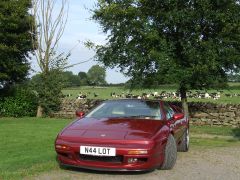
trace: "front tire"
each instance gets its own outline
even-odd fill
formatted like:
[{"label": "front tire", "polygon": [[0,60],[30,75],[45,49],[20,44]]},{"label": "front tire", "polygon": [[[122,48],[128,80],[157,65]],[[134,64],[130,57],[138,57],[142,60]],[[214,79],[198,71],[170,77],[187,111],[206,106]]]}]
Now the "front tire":
[{"label": "front tire", "polygon": [[164,161],[160,168],[160,169],[165,170],[169,170],[173,168],[176,162],[177,156],[177,148],[175,140],[172,134],[170,134],[168,138],[168,139],[165,149]]},{"label": "front tire", "polygon": [[179,144],[177,149],[178,149],[179,152],[187,152],[189,149],[189,139],[190,141],[189,134],[189,128],[187,128],[182,137],[181,143]]}]

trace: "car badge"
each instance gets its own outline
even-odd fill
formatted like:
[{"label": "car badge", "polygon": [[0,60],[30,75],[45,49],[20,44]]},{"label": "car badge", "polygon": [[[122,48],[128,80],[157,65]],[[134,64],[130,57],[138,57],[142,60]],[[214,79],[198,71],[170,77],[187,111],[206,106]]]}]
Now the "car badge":
[{"label": "car badge", "polygon": [[99,135],[102,137],[103,137],[107,136],[104,134]]}]

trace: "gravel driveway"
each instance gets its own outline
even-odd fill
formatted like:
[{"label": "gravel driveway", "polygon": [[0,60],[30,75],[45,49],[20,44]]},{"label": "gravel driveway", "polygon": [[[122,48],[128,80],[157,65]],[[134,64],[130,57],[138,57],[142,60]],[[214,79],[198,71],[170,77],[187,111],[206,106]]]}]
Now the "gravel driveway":
[{"label": "gravel driveway", "polygon": [[219,148],[203,149],[205,148],[197,149],[192,149],[186,153],[178,153],[178,157],[177,162],[174,169],[166,171],[160,170],[156,170],[151,172],[145,173],[125,173],[127,172],[114,173],[102,172],[85,170],[79,169],[61,170],[49,172],[32,178],[30,179],[43,180],[136,180],[200,180],[240,180],[240,146],[236,147]]}]

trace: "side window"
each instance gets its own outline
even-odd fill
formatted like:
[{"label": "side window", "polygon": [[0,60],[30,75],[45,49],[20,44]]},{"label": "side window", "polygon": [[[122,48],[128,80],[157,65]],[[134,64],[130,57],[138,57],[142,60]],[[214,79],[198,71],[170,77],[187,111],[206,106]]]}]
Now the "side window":
[{"label": "side window", "polygon": [[174,111],[168,104],[164,103],[164,112],[165,110],[167,120],[171,119],[175,113],[174,112]]},{"label": "side window", "polygon": [[173,105],[171,107],[174,111],[176,113],[183,113],[183,110],[177,106]]}]

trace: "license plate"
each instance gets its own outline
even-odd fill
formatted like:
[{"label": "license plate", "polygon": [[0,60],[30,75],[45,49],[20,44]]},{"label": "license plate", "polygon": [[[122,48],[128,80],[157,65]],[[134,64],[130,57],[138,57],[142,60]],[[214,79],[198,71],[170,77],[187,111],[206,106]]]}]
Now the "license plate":
[{"label": "license plate", "polygon": [[116,148],[105,147],[101,147],[85,146],[80,146],[80,154],[90,155],[101,156],[116,156]]}]

